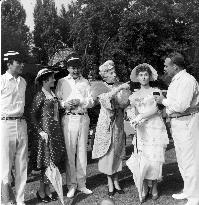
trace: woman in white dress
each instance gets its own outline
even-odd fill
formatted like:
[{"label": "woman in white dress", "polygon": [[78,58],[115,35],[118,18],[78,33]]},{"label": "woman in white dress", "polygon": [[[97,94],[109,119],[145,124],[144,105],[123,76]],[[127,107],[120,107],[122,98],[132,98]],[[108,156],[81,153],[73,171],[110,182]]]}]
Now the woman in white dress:
[{"label": "woman in white dress", "polygon": [[157,80],[157,73],[155,69],[149,64],[144,63],[137,66],[132,70],[130,77],[132,82],[140,82],[140,88],[129,97],[130,103],[130,107],[127,112],[129,118],[132,125],[136,128],[137,142],[138,153],[147,160],[148,164],[146,173],[144,177],[142,194],[142,202],[145,201],[147,196],[149,192],[149,186],[151,189],[152,199],[156,200],[158,198],[157,181],[161,180],[162,174],[162,166],[165,160],[165,151],[166,147],[169,142],[167,133],[165,125],[161,116],[161,111],[159,110],[153,95],[154,92],[162,92],[156,88],[150,87],[149,82],[152,81]]}]

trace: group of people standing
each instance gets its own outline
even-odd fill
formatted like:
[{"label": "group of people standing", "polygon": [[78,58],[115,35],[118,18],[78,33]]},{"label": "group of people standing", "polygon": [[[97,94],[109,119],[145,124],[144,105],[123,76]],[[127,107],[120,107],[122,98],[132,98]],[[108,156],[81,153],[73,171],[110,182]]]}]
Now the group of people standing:
[{"label": "group of people standing", "polygon": [[[34,152],[37,169],[41,170],[40,186],[37,195],[38,200],[46,203],[58,199],[50,191],[50,182],[45,173],[46,169],[52,161],[57,167],[61,160],[65,157],[66,171],[66,182],[68,189],[67,197],[72,198],[78,190],[86,194],[92,194],[91,190],[86,187],[87,144],[90,120],[86,109],[93,107],[96,103],[100,103],[101,107],[97,124],[92,154],[92,159],[98,159],[98,170],[107,175],[108,185],[108,195],[112,196],[117,192],[122,195],[124,191],[120,186],[118,179],[118,172],[122,170],[122,163],[125,147],[124,120],[124,113],[127,112],[127,116],[132,126],[136,131],[136,145],[140,156],[147,160],[146,172],[143,182],[141,202],[146,201],[150,192],[155,201],[158,197],[157,181],[162,178],[162,166],[165,160],[165,153],[166,147],[169,142],[165,125],[162,116],[162,111],[159,105],[163,104],[171,122],[172,136],[175,144],[178,166],[184,182],[183,193],[171,195],[176,199],[188,198],[186,205],[199,205],[199,116],[199,85],[195,78],[186,72],[184,58],[180,53],[173,53],[165,59],[165,70],[172,79],[167,92],[167,97],[163,96],[161,90],[150,87],[149,82],[157,80],[157,72],[151,65],[144,63],[137,66],[132,70],[130,78],[132,82],[139,82],[141,88],[131,94],[129,84],[119,82],[112,59],[107,61],[99,67],[99,73],[103,80],[104,91],[94,91],[87,80],[81,74],[81,60],[75,56],[71,56],[67,61],[68,76],[60,79],[55,87],[54,71],[48,68],[44,68],[38,72],[35,82],[41,88],[37,93],[34,98],[30,115],[30,119],[34,135],[29,136],[29,140],[34,140],[36,144]],[[15,176],[16,204],[24,205],[24,193],[27,176],[28,141],[26,120],[23,116],[25,100],[26,81],[20,76],[23,68],[23,62],[21,56],[18,52],[10,51],[4,55],[8,68],[7,72],[1,76],[1,186],[2,204],[12,204],[9,194],[11,189],[11,173],[13,162],[15,167]],[[65,110],[60,117],[60,109]]]}]

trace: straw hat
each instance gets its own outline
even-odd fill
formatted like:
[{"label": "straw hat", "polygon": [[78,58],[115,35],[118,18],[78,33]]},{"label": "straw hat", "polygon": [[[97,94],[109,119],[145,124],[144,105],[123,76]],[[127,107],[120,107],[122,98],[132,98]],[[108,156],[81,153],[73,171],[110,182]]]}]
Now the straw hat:
[{"label": "straw hat", "polygon": [[50,69],[46,68],[44,68],[40,70],[37,74],[37,75],[35,79],[35,83],[37,83],[40,77],[50,73],[54,73],[54,71]]},{"label": "straw hat", "polygon": [[151,71],[152,73],[150,79],[150,81],[154,81],[157,80],[158,74],[156,70],[150,65],[146,63],[142,63],[144,64],[140,64],[134,68],[131,72],[130,78],[132,82],[139,82],[137,78],[136,71],[137,69],[143,66],[144,66],[148,67]]},{"label": "straw hat", "polygon": [[69,59],[67,61],[67,66],[80,66],[81,65],[81,61],[79,57],[75,56],[73,56],[69,57]]},{"label": "straw hat", "polygon": [[23,62],[24,61],[22,56],[19,52],[13,51],[8,51],[8,52],[4,54],[4,56],[3,60],[6,61],[11,60],[15,60],[21,62]]}]

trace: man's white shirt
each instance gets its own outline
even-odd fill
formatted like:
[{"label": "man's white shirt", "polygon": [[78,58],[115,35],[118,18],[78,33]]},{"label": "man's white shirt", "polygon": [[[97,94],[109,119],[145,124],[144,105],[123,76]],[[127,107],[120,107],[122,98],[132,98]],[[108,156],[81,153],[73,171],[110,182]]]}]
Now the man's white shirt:
[{"label": "man's white shirt", "polygon": [[162,101],[162,105],[166,106],[166,110],[167,114],[178,113],[182,113],[186,111],[190,108],[196,107],[199,103],[199,85],[195,78],[191,75],[186,72],[186,70],[182,70],[174,76],[169,86],[167,93],[167,98]]},{"label": "man's white shirt", "polygon": [[89,108],[92,107],[93,103],[93,99],[91,93],[89,82],[84,78],[82,76],[75,80],[69,75],[59,80],[56,89],[56,95],[60,101],[62,107],[64,108],[64,103],[69,101],[73,99],[79,99],[80,101],[80,105],[74,110],[77,112],[86,112],[88,107]]}]

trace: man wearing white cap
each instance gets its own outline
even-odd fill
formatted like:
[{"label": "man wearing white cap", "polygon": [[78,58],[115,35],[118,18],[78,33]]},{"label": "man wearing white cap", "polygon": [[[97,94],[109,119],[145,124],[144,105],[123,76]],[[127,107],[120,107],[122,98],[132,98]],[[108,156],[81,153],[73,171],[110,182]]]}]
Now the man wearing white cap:
[{"label": "man wearing white cap", "polygon": [[87,156],[87,145],[89,126],[90,121],[89,117],[87,113],[87,108],[93,107],[93,100],[90,91],[90,87],[89,83],[86,79],[82,77],[81,72],[81,62],[79,58],[72,56],[68,59],[67,63],[69,75],[59,80],[57,86],[56,90],[56,94],[60,101],[62,106],[65,110],[65,114],[62,119],[63,130],[64,134],[67,154],[66,169],[67,181],[67,185],[69,190],[66,196],[70,198],[74,196],[76,189],[86,194],[90,194],[93,192],[86,188],[86,178]]},{"label": "man wearing white cap", "polygon": [[11,172],[13,163],[15,168],[15,179],[16,201],[18,205],[24,204],[24,194],[27,177],[27,152],[28,144],[27,129],[27,125],[25,120],[23,116],[24,111],[25,99],[26,81],[19,75],[22,73],[23,67],[22,59],[19,53],[14,51],[8,51],[4,56],[4,61],[6,61],[8,69],[6,73],[1,76],[1,88],[0,86],[1,94],[1,188],[2,204],[12,204],[11,197],[10,199],[9,193],[11,190],[10,180],[11,176]]},{"label": "man wearing white cap", "polygon": [[156,101],[166,106],[166,110],[171,120],[171,126],[172,136],[174,140],[175,147],[177,159],[178,164],[180,172],[184,182],[184,188],[182,193],[178,194],[173,194],[172,197],[176,199],[188,199],[187,205],[199,205],[199,85],[195,78],[186,72],[184,68],[184,58],[181,54],[177,53],[171,53],[165,60],[165,72],[171,76],[172,80],[169,86],[167,93],[167,99],[162,96],[156,96]]}]

